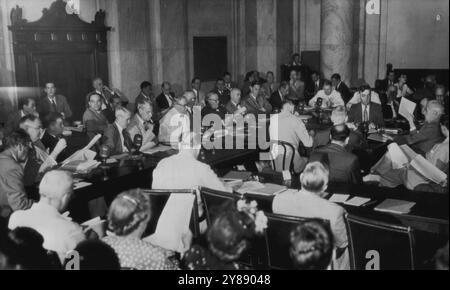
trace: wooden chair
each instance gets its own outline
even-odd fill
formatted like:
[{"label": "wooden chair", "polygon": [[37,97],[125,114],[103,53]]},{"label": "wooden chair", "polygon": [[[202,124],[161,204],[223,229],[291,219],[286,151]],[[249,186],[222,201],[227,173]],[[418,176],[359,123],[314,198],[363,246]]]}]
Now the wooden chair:
[{"label": "wooden chair", "polygon": [[272,141],[271,148],[271,152],[280,150],[283,152],[277,152],[277,154],[275,157],[272,153],[272,169],[278,172],[282,172],[288,170],[292,173],[293,172],[294,164],[295,147],[291,144],[287,142],[281,141]]},{"label": "wooden chair", "polygon": [[206,217],[208,226],[211,225],[217,210],[220,206],[229,201],[237,202],[241,197],[241,196],[235,193],[224,192],[210,189],[203,187],[200,189],[200,193],[201,199],[204,205],[206,213]]},{"label": "wooden chair", "polygon": [[310,218],[297,217],[275,214],[265,213],[268,219],[268,226],[265,233],[266,247],[266,251],[264,254],[266,257],[268,269],[281,270],[285,270],[294,269],[289,252],[290,244],[290,234],[292,230],[300,224],[306,221],[316,221],[322,224],[326,227],[330,227],[329,221],[324,219]]},{"label": "wooden chair", "polygon": [[346,219],[347,227],[349,238],[349,252],[352,269],[359,270],[371,269],[390,270],[415,270],[415,242],[413,230],[409,227],[382,222],[359,217],[347,214]]}]

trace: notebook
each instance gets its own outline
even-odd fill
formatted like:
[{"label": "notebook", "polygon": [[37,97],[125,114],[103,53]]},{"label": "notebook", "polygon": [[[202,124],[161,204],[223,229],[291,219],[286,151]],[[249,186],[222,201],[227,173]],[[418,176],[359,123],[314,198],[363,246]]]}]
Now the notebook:
[{"label": "notebook", "polygon": [[351,195],[345,194],[333,194],[329,199],[330,202],[339,203],[344,203],[350,196]]},{"label": "notebook", "polygon": [[235,171],[233,170],[229,172],[222,178],[222,180],[227,181],[231,181],[240,180],[245,181],[250,179],[252,175],[252,173],[248,171]]},{"label": "notebook", "polygon": [[260,187],[250,188],[245,191],[246,192],[241,192],[242,188],[239,191],[242,193],[247,193],[259,195],[269,196],[276,195],[287,190],[287,186],[276,185],[278,184],[265,183],[267,184],[261,184],[264,186]]},{"label": "notebook", "polygon": [[344,204],[358,207],[362,206],[367,203],[371,201],[371,199],[370,198],[354,197],[349,200],[345,201]]},{"label": "notebook", "polygon": [[404,214],[409,213],[411,209],[415,204],[415,202],[410,202],[401,200],[393,199],[387,199],[382,202],[382,203],[375,207],[375,210],[383,212],[386,212],[400,214]]}]

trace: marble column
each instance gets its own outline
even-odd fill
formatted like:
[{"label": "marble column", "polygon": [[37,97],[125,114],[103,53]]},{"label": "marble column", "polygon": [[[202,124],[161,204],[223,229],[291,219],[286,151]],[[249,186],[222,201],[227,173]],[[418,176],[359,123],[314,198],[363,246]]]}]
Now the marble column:
[{"label": "marble column", "polygon": [[353,34],[353,10],[354,0],[322,0],[321,7],[321,71],[324,77],[329,79],[333,73],[339,73],[344,81],[349,84],[352,78],[352,56]]},{"label": "marble column", "polygon": [[257,39],[257,70],[261,72],[273,71],[277,65],[277,25],[276,21],[277,13],[277,1],[273,0],[258,0],[256,3]]}]

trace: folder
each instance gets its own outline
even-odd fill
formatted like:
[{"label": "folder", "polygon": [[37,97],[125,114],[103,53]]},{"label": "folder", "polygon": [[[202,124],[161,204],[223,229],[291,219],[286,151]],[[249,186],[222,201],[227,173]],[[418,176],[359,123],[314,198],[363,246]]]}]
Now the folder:
[{"label": "folder", "polygon": [[375,210],[382,212],[385,212],[399,214],[404,214],[409,213],[411,209],[415,204],[415,202],[412,202],[394,199],[387,199],[382,202],[382,203],[375,207]]}]

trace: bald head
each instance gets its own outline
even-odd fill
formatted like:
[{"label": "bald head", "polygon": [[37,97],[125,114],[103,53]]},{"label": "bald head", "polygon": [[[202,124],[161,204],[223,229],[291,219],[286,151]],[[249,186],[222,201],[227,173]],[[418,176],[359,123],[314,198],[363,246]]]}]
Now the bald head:
[{"label": "bald head", "polygon": [[126,109],[127,108],[120,107],[118,108],[117,108],[115,112],[116,122],[122,129],[126,129],[129,123],[131,116],[131,112]]},{"label": "bald head", "polygon": [[350,129],[344,124],[339,124],[341,125],[336,125],[331,128],[330,136],[333,143],[338,143],[336,144],[344,145],[348,143],[348,141],[350,133]]}]

